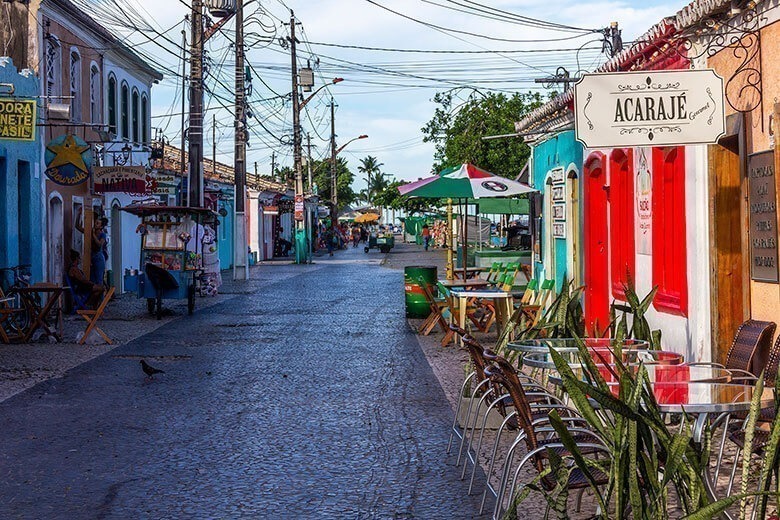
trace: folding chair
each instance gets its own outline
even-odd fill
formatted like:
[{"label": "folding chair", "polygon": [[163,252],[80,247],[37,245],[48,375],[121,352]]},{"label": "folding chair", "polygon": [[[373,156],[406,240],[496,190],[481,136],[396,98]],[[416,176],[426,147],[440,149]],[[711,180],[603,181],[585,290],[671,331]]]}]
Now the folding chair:
[{"label": "folding chair", "polygon": [[429,335],[438,323],[442,331],[446,333],[450,332],[448,324],[442,313],[449,309],[449,303],[444,299],[440,299],[435,297],[426,281],[420,279],[418,282],[429,305],[431,312],[418,329],[418,333],[425,336]]},{"label": "folding chair", "polygon": [[[496,314],[493,302],[488,300],[483,302],[479,301],[475,302],[475,310],[482,310],[481,315],[478,316],[474,313],[469,315],[472,322],[483,333],[488,332],[495,322]],[[511,292],[519,272],[519,264],[515,263],[511,263],[507,265],[507,271],[495,281],[495,287],[506,292]]]},{"label": "folding chair", "polygon": [[496,279],[499,275],[503,268],[503,262],[493,262],[490,268],[487,273],[485,280],[490,283],[494,283]]},{"label": "folding chair", "polygon": [[86,341],[90,333],[94,330],[109,344],[113,344],[112,340],[97,326],[98,321],[102,316],[108,303],[113,295],[115,288],[111,287],[106,294],[96,310],[77,310],[77,314],[83,317],[88,323],[88,325],[82,337],[78,343],[83,345]]},{"label": "folding chair", "polygon": [[541,317],[553,294],[555,286],[555,281],[551,279],[542,280],[541,286],[534,296],[530,303],[521,303],[520,307],[524,315],[535,325]]}]

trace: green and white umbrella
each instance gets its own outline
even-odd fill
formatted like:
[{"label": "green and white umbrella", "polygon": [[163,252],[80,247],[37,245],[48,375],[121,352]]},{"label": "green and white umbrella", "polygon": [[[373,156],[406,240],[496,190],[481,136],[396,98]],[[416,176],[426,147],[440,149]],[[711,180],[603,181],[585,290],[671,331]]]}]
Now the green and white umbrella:
[{"label": "green and white umbrella", "polygon": [[[525,184],[493,174],[467,162],[459,166],[448,168],[435,175],[403,185],[398,188],[402,196],[424,198],[442,198],[463,200],[468,203],[469,199],[494,198],[509,197],[538,191]],[[464,224],[463,242],[464,260],[463,258],[464,280],[466,274],[467,238],[466,227]],[[452,272],[451,259],[448,258],[448,274]],[[450,227],[450,237],[452,236]]]},{"label": "green and white umbrella", "polygon": [[435,198],[472,199],[502,197],[510,197],[535,191],[537,191],[525,184],[496,175],[481,169],[469,163],[465,163],[459,166],[448,168],[438,174],[399,187],[399,192],[403,195],[411,197]]}]

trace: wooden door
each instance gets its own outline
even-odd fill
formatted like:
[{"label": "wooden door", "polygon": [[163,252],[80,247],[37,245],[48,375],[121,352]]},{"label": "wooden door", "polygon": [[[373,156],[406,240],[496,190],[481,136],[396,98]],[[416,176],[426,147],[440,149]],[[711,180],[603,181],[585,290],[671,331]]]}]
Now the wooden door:
[{"label": "wooden door", "polygon": [[711,247],[711,304],[713,361],[724,363],[736,330],[749,315],[748,293],[749,275],[745,266],[745,257],[743,247],[743,233],[747,234],[746,214],[742,192],[740,158],[738,153],[720,145],[709,146],[710,183]]},{"label": "wooden door", "polygon": [[604,155],[598,152],[593,152],[585,163],[584,174],[584,220],[585,314],[586,325],[590,334],[602,334],[609,324],[609,242],[607,212],[608,204]]}]

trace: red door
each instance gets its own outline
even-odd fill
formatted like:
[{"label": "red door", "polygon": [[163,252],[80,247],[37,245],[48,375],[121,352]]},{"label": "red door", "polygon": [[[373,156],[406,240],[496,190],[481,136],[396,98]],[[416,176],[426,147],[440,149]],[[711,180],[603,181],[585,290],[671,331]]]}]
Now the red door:
[{"label": "red door", "polygon": [[599,152],[593,152],[586,161],[584,171],[584,233],[585,317],[588,334],[601,335],[609,324],[609,271],[608,205],[608,194],[606,189],[605,156]]}]

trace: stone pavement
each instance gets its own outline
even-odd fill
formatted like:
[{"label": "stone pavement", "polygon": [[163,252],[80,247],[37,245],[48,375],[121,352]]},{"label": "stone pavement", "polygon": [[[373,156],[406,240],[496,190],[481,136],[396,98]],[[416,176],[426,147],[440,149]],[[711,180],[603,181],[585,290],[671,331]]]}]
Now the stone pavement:
[{"label": "stone pavement", "polygon": [[[397,271],[379,266],[385,255],[356,248],[307,266],[282,265],[255,269],[248,281],[209,307],[200,305],[194,316],[169,320],[161,327],[0,402],[0,476],[0,518],[475,518],[479,497],[467,496],[453,458],[444,455],[452,413],[444,394],[403,314],[402,279]],[[167,372],[152,382],[145,381],[139,365],[141,357]],[[146,319],[132,319],[131,326],[145,326]]]}]

